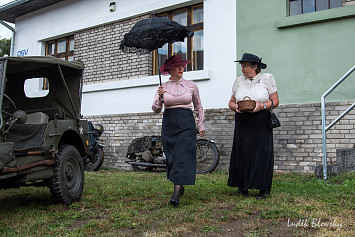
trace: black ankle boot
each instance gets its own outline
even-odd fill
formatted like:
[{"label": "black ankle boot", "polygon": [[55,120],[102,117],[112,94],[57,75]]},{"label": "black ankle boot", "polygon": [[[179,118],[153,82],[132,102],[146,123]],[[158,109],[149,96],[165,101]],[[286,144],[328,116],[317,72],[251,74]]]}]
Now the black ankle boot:
[{"label": "black ankle boot", "polygon": [[179,205],[179,201],[180,195],[181,197],[184,193],[184,187],[181,185],[174,185],[174,193],[170,201],[170,205],[171,204],[176,207],[177,206]]},{"label": "black ankle boot", "polygon": [[170,204],[171,204],[175,207],[179,205],[179,200],[178,199],[174,199],[174,197],[172,197],[171,201],[170,199]]},{"label": "black ankle boot", "polygon": [[248,197],[249,195],[248,190],[244,190],[239,188],[239,194],[240,194],[245,197]]},{"label": "black ankle boot", "polygon": [[265,199],[266,197],[266,195],[267,191],[265,190],[260,190],[257,196],[256,197],[257,200]]}]

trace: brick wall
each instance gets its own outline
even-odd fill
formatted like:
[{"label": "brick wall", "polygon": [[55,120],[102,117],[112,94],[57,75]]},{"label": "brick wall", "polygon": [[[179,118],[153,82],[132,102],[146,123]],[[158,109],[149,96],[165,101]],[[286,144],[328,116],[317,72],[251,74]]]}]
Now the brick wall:
[{"label": "brick wall", "polygon": [[[315,165],[322,165],[322,147],[321,114],[320,103],[314,103],[312,104],[299,104],[281,105],[275,111],[282,123],[281,127],[274,129],[275,165],[275,170],[283,172],[288,172],[292,171],[305,173],[314,172]],[[105,158],[104,167],[123,169],[131,169],[131,167],[125,163],[126,159],[125,157],[128,145],[134,138],[142,136],[159,135],[160,133],[162,118],[162,114],[148,113],[138,113],[136,114],[108,115],[87,117],[89,120],[102,124],[105,129],[102,139],[106,145],[105,150]],[[234,126],[234,113],[227,109],[211,109],[205,111],[206,115],[206,139],[214,139],[220,151],[221,159],[218,168],[228,170],[229,158],[231,151]],[[354,147],[355,143],[355,110],[353,110],[327,132],[327,155],[329,164],[335,162],[336,154],[336,149]],[[353,103],[349,102],[332,102],[326,104],[327,125]]]},{"label": "brick wall", "polygon": [[342,6],[346,6],[355,5],[355,0],[342,0]]},{"label": "brick wall", "polygon": [[84,78],[84,85],[111,81],[124,80],[142,77],[152,75],[152,55],[150,54],[141,55],[124,53],[119,50],[119,47],[124,35],[129,31],[136,22],[143,19],[148,18],[148,15],[122,21],[82,31],[75,34],[75,59],[80,60],[85,64]]}]

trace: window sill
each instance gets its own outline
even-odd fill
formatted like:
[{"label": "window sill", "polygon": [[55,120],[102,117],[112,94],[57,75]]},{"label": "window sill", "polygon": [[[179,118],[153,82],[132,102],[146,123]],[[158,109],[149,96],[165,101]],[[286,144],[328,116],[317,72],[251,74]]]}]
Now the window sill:
[{"label": "window sill", "polygon": [[342,19],[346,18],[353,17],[355,16],[355,5],[351,6],[348,6],[319,11],[310,13],[293,16],[288,17],[280,19],[277,20],[277,28],[281,29],[285,28],[298,26],[316,23],[334,20]]},{"label": "window sill", "polygon": [[[85,85],[83,88],[83,93],[97,92],[100,91],[116,90],[130,88],[150,86],[158,85],[159,83],[159,77],[160,76],[156,75],[155,76],[141,77],[142,78],[133,79],[118,81],[109,82],[97,84]],[[188,80],[199,81],[205,80],[209,80],[210,78],[210,70],[202,70],[198,71],[184,72],[184,78]],[[162,82],[166,82],[167,81],[169,77],[167,76],[162,76]]]}]

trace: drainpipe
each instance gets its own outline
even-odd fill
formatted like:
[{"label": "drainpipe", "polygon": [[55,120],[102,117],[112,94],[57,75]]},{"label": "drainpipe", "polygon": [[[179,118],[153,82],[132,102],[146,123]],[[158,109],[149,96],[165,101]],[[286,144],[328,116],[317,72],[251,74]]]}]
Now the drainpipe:
[{"label": "drainpipe", "polygon": [[14,49],[15,33],[15,29],[3,21],[1,20],[0,19],[0,23],[12,31],[11,45],[10,50],[10,56],[13,56]]}]

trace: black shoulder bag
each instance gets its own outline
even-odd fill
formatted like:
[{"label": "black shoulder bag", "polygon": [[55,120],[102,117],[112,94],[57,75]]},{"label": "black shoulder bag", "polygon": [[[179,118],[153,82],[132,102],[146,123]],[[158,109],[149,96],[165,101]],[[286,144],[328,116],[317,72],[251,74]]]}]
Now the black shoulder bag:
[{"label": "black shoulder bag", "polygon": [[281,126],[281,124],[278,118],[274,112],[272,112],[273,110],[273,100],[271,100],[272,103],[270,113],[270,124],[271,128],[276,128]]}]

